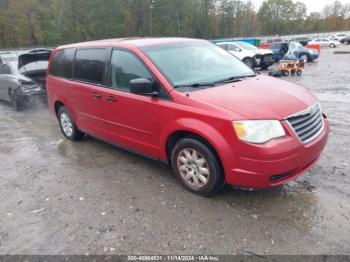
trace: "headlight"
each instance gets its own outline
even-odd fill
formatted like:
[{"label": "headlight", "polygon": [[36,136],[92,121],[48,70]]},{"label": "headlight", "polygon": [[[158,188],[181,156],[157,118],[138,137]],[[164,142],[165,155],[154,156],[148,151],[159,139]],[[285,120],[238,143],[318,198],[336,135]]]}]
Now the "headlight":
[{"label": "headlight", "polygon": [[264,143],[274,138],[285,136],[285,132],[279,120],[248,120],[246,121],[234,121],[233,124],[234,129],[237,135],[240,140],[252,143]]}]

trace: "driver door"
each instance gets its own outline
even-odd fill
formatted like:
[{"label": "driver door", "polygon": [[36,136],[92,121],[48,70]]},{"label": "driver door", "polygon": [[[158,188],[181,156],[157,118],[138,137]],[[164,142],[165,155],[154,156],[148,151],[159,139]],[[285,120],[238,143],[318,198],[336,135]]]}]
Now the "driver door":
[{"label": "driver door", "polygon": [[130,81],[139,78],[144,78],[153,79],[151,74],[140,60],[132,53],[128,51],[114,49],[112,52],[109,71],[109,88],[105,90],[106,97],[104,102],[105,106],[105,110],[109,127],[110,137],[111,141],[115,143],[136,151],[157,157],[159,153],[158,148],[158,106],[159,98],[130,93]]}]

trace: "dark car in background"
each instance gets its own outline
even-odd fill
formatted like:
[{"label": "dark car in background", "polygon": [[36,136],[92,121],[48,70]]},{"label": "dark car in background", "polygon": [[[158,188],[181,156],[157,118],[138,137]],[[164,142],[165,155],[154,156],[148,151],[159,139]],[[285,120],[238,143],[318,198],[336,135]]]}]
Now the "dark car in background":
[{"label": "dark car in background", "polygon": [[303,46],[298,42],[280,42],[276,43],[272,43],[272,44],[270,48],[273,52],[273,57],[274,61],[278,61],[282,59],[298,59],[310,62],[318,58],[319,54],[317,50],[315,49],[309,49]]},{"label": "dark car in background", "polygon": [[18,59],[14,59],[2,60],[0,67],[0,100],[9,101],[17,110],[21,110],[25,103],[32,101],[34,99],[45,97],[45,79],[47,66],[52,50],[48,49],[35,49],[18,56]]},{"label": "dark car in background", "polygon": [[350,43],[350,36],[348,36],[346,37],[341,39],[340,42],[340,43],[349,45]]}]

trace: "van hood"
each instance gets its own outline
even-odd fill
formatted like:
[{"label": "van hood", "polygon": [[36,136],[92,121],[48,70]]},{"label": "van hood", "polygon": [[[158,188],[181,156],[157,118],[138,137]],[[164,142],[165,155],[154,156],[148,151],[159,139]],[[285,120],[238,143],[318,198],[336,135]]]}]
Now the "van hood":
[{"label": "van hood", "polygon": [[300,86],[283,80],[279,80],[272,77],[258,75],[260,76],[245,79],[241,81],[227,84],[221,86],[195,91],[191,93],[191,98],[213,104],[240,115],[245,119],[276,119],[281,120],[293,114],[303,110],[317,102],[317,99],[307,90]]}]

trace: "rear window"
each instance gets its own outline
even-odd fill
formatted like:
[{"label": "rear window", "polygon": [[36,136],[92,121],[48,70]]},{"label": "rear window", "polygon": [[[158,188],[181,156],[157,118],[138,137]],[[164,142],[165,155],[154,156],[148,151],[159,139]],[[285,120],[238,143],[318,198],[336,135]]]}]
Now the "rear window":
[{"label": "rear window", "polygon": [[94,48],[92,49],[78,49],[76,53],[74,72],[74,79],[82,81],[96,84],[100,84],[104,82],[105,73],[106,61],[107,50],[102,48]]},{"label": "rear window", "polygon": [[66,78],[72,78],[73,64],[75,49],[61,49],[63,50],[59,50],[55,53],[54,57],[51,62],[50,67],[50,74],[56,76]]}]

